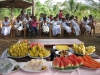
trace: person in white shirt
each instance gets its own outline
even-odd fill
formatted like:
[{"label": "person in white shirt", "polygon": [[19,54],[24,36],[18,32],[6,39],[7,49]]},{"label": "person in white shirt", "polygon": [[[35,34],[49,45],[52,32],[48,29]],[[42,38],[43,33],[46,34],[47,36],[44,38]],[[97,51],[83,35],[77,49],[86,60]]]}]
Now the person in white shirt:
[{"label": "person in white shirt", "polygon": [[26,15],[22,9],[20,16],[19,14],[19,17],[22,22],[26,17]]},{"label": "person in white shirt", "polygon": [[88,21],[87,17],[84,17],[81,23],[82,23],[82,27],[84,27],[86,32],[90,33],[91,31],[91,27],[89,25],[89,19]]},{"label": "person in white shirt", "polygon": [[74,19],[74,18],[73,14],[70,18],[70,21],[75,32],[76,36],[79,36],[80,34],[80,27],[79,26]]},{"label": "person in white shirt", "polygon": [[19,32],[23,30],[23,26],[22,22],[19,17],[17,17],[15,22],[14,26],[17,31],[18,35],[21,33]]},{"label": "person in white shirt", "polygon": [[66,31],[67,33],[71,33],[72,32],[71,28],[67,23],[65,18],[62,18],[62,23],[61,21],[62,26]]},{"label": "person in white shirt", "polygon": [[4,21],[2,23],[1,35],[2,33],[4,37],[7,38],[8,34],[10,34],[11,27],[10,26],[10,22],[8,17],[4,17]]},{"label": "person in white shirt", "polygon": [[47,20],[46,22],[46,17],[44,17],[42,23],[41,21],[42,26],[42,30],[45,34],[49,33],[49,28],[48,24],[50,24]]},{"label": "person in white shirt", "polygon": [[60,23],[57,19],[57,17],[54,17],[54,20],[52,21],[51,22],[53,26],[52,27],[53,36],[58,36],[59,37],[61,33],[61,28]]}]

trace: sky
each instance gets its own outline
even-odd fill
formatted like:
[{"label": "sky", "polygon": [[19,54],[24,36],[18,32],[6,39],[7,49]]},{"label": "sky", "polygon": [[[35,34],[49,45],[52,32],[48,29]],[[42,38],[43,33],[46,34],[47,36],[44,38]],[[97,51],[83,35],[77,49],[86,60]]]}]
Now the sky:
[{"label": "sky", "polygon": [[[57,2],[64,2],[66,0],[54,0],[55,4]],[[44,2],[47,0],[40,0],[41,3],[44,4]],[[78,2],[84,2],[84,0],[78,0]],[[93,0],[97,2],[100,0]]]}]

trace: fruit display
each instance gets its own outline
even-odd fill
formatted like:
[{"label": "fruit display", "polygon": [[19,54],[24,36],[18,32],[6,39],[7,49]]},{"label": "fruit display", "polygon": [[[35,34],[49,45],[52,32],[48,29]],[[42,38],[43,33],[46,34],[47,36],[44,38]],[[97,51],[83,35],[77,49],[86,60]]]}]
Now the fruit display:
[{"label": "fruit display", "polygon": [[33,45],[29,51],[29,56],[33,58],[37,58],[38,57],[42,58],[46,57],[50,55],[50,50],[45,49],[42,44],[42,47],[41,44],[38,43],[34,45],[34,47]]},{"label": "fruit display", "polygon": [[88,55],[92,54],[95,50],[95,46],[91,46],[85,47],[83,43],[79,44],[75,44],[77,43],[73,44],[73,49],[76,54],[84,55]]},{"label": "fruit display", "polygon": [[66,45],[56,45],[56,49],[59,50],[69,50],[69,47]]},{"label": "fruit display", "polygon": [[25,64],[22,68],[22,70],[29,71],[29,72],[33,72],[38,71],[38,72],[43,70],[47,70],[48,66],[47,68],[47,61],[43,59],[33,59],[29,61],[25,63]]},{"label": "fruit display", "polygon": [[28,55],[28,51],[29,47],[27,44],[28,43],[17,43],[11,46],[9,47],[11,48],[9,48],[7,53],[12,57],[18,58],[27,56]]},{"label": "fruit display", "polygon": [[69,54],[68,53],[66,50],[63,50],[59,52],[59,54],[64,56]]},{"label": "fruit display", "polygon": [[86,55],[82,57],[82,56],[77,57],[80,58],[83,62],[83,66],[93,69],[99,69],[100,67],[100,62],[97,61],[92,58],[88,55]]},{"label": "fruit display", "polygon": [[82,60],[74,55],[73,53],[72,55],[64,57],[65,56],[57,57],[55,58],[52,63],[53,68],[60,70],[64,70],[73,69],[79,68],[78,67],[83,64]]}]

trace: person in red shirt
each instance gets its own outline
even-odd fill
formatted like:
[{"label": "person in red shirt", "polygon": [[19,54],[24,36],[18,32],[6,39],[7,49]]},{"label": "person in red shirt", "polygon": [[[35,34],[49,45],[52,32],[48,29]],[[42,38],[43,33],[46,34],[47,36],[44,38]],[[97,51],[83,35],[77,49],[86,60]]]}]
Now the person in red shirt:
[{"label": "person in red shirt", "polygon": [[31,24],[31,36],[33,36],[33,35],[34,29],[37,37],[38,37],[38,26],[39,22],[37,20],[36,16],[34,16],[32,21]]},{"label": "person in red shirt", "polygon": [[61,20],[63,16],[62,11],[63,10],[60,10],[59,15],[59,20]]}]

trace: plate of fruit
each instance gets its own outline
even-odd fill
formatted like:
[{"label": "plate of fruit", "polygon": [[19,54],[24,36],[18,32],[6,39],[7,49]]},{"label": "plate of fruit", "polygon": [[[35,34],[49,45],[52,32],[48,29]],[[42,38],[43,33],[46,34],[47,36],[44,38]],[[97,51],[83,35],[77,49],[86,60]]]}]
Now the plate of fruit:
[{"label": "plate of fruit", "polygon": [[69,55],[71,56],[65,56],[67,57],[62,56],[58,57],[55,57],[52,63],[51,67],[56,70],[62,72],[72,72],[78,70],[79,67],[83,64],[82,60],[73,54]]},{"label": "plate of fruit", "polygon": [[9,47],[11,48],[7,48],[7,57],[16,58],[22,58],[27,56],[28,54],[29,46],[25,43],[17,43],[11,46]]},{"label": "plate of fruit", "polygon": [[45,58],[50,56],[50,50],[48,50],[43,46],[42,46],[38,43],[33,46],[31,46],[31,47],[28,54],[30,56],[28,57],[35,58]]},{"label": "plate of fruit", "polygon": [[54,48],[52,49],[60,50],[58,51],[65,50],[70,50],[70,46],[69,48],[68,45],[57,45],[52,47]]},{"label": "plate of fruit", "polygon": [[92,69],[92,70],[96,69],[100,69],[100,62],[92,58],[88,55],[84,55],[82,58],[82,56],[78,57],[82,60],[83,60],[83,65],[80,67],[87,69]]},{"label": "plate of fruit", "polygon": [[64,55],[64,56],[72,54],[72,53],[65,50],[61,50],[63,51],[56,51],[54,52],[58,55]]},{"label": "plate of fruit", "polygon": [[85,45],[83,43],[79,44],[75,44],[77,43],[73,44],[72,51],[73,49],[73,53],[80,55],[90,55],[94,53],[95,51],[95,46],[91,46],[85,47]]},{"label": "plate of fruit", "polygon": [[48,69],[47,62],[46,60],[42,59],[33,59],[27,62],[22,65],[21,64],[21,68],[23,71],[30,72],[42,72],[47,70]]}]

